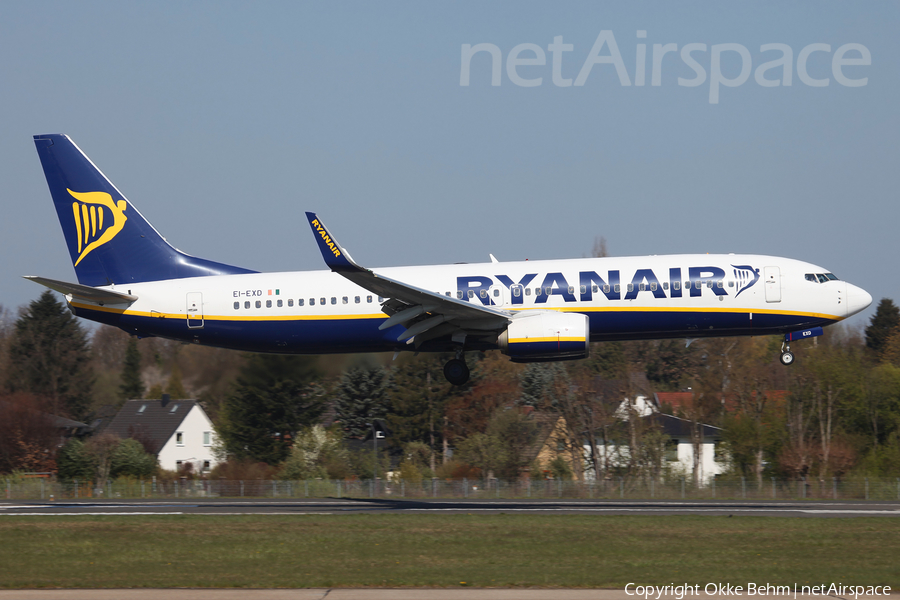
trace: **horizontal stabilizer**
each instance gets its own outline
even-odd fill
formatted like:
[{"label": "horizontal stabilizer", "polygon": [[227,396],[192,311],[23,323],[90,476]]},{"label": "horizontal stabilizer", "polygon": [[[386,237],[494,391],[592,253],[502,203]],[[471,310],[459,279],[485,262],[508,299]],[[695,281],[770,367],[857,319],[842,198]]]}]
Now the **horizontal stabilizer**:
[{"label": "horizontal stabilizer", "polygon": [[96,288],[79,284],[65,282],[36,276],[25,276],[25,278],[65,295],[70,295],[74,298],[78,298],[103,305],[106,304],[130,304],[137,300],[137,296],[109,290]]}]

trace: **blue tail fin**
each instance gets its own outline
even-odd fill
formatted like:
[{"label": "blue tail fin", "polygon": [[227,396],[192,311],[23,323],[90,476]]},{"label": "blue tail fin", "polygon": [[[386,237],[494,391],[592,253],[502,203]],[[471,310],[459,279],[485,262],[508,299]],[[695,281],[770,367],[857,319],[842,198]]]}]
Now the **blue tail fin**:
[{"label": "blue tail fin", "polygon": [[253,271],[189,256],[172,247],[67,136],[59,134],[34,136],[35,143],[66,240],[79,284],[94,286],[213,275],[249,273]]}]

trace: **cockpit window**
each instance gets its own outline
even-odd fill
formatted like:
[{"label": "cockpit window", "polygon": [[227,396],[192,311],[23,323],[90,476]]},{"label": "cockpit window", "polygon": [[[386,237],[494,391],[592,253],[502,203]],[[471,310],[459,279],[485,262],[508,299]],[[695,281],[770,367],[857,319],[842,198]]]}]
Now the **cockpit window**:
[{"label": "cockpit window", "polygon": [[838,281],[839,279],[832,273],[821,273],[817,274],[805,274],[805,279],[812,282],[819,283],[824,283],[828,281]]}]

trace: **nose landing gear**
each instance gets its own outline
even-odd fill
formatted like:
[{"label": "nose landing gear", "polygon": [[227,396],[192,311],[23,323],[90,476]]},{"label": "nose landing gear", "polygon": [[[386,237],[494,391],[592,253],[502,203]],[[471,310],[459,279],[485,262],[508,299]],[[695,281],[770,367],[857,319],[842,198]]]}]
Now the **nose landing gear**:
[{"label": "nose landing gear", "polygon": [[782,348],[782,352],[780,356],[780,360],[782,364],[786,365],[791,365],[794,361],[794,356],[790,349],[790,345],[786,343],[783,343]]},{"label": "nose landing gear", "polygon": [[823,335],[823,327],[814,327],[806,330],[797,331],[785,334],[782,346],[782,352],[780,356],[780,360],[782,364],[787,365],[793,364],[795,357],[790,348],[790,342],[803,339],[814,338]]}]

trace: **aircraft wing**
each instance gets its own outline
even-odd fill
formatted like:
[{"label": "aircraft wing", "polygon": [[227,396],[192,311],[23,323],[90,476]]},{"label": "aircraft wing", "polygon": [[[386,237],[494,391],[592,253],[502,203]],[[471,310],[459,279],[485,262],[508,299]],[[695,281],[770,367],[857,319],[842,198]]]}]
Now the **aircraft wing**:
[{"label": "aircraft wing", "polygon": [[109,304],[129,304],[137,300],[139,297],[123,293],[78,284],[65,282],[36,276],[25,276],[25,278],[65,295],[70,295],[74,298],[82,299],[102,305]]},{"label": "aircraft wing", "polygon": [[511,321],[511,313],[486,306],[475,304],[410,285],[378,274],[357,264],[331,234],[314,213],[306,212],[307,217],[326,264],[333,271],[338,273],[359,286],[387,299],[382,305],[382,309],[390,318],[381,325],[380,330],[397,325],[406,326],[406,331],[398,337],[398,341],[406,340],[418,347],[426,341],[443,337],[451,338],[453,342],[461,343],[468,337],[495,337],[506,328]]}]

